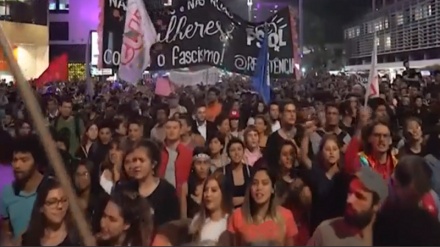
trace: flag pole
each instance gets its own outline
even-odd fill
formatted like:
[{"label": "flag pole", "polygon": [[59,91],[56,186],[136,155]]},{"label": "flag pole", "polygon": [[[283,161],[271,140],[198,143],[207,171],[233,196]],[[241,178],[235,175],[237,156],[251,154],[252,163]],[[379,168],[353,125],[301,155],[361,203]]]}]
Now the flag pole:
[{"label": "flag pole", "polygon": [[56,175],[63,189],[66,193],[68,197],[69,207],[73,215],[76,225],[86,247],[87,246],[96,246],[95,239],[91,233],[88,224],[86,223],[84,215],[78,204],[76,195],[72,187],[71,180],[65,169],[60,155],[45,123],[45,121],[36,98],[29,84],[22,73],[17,62],[14,58],[12,49],[1,25],[0,26],[0,46],[4,54],[12,74],[14,76],[19,92],[21,95],[27,109],[35,125],[36,129],[49,160],[53,167]]},{"label": "flag pole", "polygon": [[377,37],[376,32],[374,32],[373,39],[373,46],[371,60],[371,65],[370,69],[369,74],[366,91],[364,102],[364,107],[366,107],[368,106],[368,102],[371,92],[372,79],[373,81],[374,79],[376,66],[377,54],[377,48],[376,41]]}]

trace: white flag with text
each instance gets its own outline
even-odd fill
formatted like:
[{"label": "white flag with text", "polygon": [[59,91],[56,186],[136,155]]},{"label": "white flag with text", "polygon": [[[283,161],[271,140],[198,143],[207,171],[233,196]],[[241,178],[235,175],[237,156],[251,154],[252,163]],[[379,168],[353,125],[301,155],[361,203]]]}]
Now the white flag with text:
[{"label": "white flag with text", "polygon": [[151,57],[150,56],[150,50],[152,45],[156,42],[157,34],[153,24],[144,4],[143,0],[127,0],[127,8],[121,52],[121,58],[118,73],[119,78],[130,83],[134,84],[140,80],[144,71],[150,64]]}]

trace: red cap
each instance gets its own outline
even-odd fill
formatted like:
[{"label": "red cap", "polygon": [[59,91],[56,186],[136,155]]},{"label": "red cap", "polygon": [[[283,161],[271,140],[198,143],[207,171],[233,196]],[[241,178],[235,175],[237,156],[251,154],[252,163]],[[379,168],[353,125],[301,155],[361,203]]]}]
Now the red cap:
[{"label": "red cap", "polygon": [[233,110],[233,111],[230,112],[229,117],[231,119],[239,119],[240,115],[238,111]]}]

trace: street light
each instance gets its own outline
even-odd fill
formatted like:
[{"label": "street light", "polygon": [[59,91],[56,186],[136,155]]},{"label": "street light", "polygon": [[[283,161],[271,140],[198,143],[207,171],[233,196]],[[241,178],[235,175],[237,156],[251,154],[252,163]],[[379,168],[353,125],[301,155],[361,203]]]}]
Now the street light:
[{"label": "street light", "polygon": [[248,21],[251,22],[252,20],[252,12],[253,0],[247,0],[248,12]]}]

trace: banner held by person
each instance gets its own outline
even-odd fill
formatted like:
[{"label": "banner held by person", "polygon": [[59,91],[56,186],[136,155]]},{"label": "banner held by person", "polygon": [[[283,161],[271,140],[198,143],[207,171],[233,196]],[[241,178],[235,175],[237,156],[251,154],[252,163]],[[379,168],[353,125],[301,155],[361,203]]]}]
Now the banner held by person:
[{"label": "banner held by person", "polygon": [[[271,90],[270,86],[269,63],[268,41],[268,37],[267,32],[264,36],[263,43],[258,57],[254,77],[253,75],[252,83],[255,91],[258,92],[263,99],[265,104],[269,104],[270,100],[270,96]],[[266,28],[265,32],[268,29]]]},{"label": "banner held by person", "polygon": [[121,51],[121,59],[118,74],[121,79],[134,84],[142,78],[143,71],[150,65],[150,48],[155,43],[157,35],[156,31],[145,7],[145,5],[142,0],[128,0],[127,5],[127,12],[125,22],[123,41]]},{"label": "banner held by person", "polygon": [[[254,24],[246,21],[230,12],[221,1],[211,1],[183,0],[176,8],[169,11],[164,11],[159,14],[149,13],[158,33],[158,42],[151,49],[151,65],[147,70],[166,70],[189,67],[197,65],[208,65],[215,66],[228,71],[250,76],[254,74],[256,62],[263,38],[263,25],[269,25],[268,42],[270,56],[269,67],[271,78],[290,78],[295,75],[295,60],[294,51],[297,35],[292,35],[295,31],[292,24],[289,8],[282,9],[263,23]],[[101,65],[105,68],[117,68],[121,63],[122,32],[121,23],[125,16],[126,6],[114,3],[114,1],[106,1],[104,6],[101,35]]]}]

